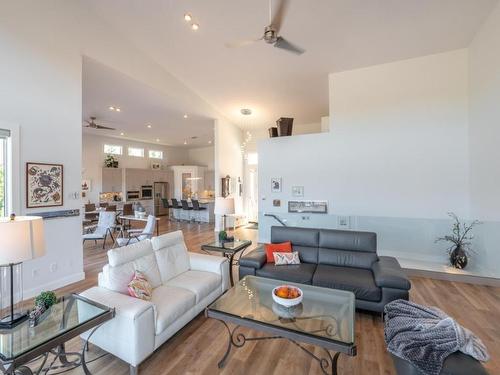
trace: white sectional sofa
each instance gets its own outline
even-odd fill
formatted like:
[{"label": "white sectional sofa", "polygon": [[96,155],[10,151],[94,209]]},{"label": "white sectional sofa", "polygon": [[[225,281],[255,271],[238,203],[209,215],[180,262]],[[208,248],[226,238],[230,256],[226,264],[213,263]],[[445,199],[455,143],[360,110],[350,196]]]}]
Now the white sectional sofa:
[{"label": "white sectional sofa", "polygon": [[[81,293],[85,297],[116,309],[116,316],[97,330],[90,338],[90,342],[129,363],[131,375],[137,373],[138,365],[180,329],[188,323],[218,297],[229,288],[229,265],[226,258],[189,252],[185,245],[182,232],[177,231],[127,246],[108,251],[108,263],[99,275],[98,286]],[[154,288],[151,302],[128,296],[127,287],[136,269],[144,273]],[[87,339],[88,332],[81,336]]]}]

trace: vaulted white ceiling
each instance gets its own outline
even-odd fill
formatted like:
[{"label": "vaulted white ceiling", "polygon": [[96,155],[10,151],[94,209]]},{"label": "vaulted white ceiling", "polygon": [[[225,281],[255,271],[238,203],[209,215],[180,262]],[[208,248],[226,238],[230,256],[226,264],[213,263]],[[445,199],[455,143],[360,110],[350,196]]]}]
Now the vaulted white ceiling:
[{"label": "vaulted white ceiling", "polygon": [[[89,58],[83,58],[83,96],[83,119],[88,120],[91,116],[96,117],[95,123],[116,129],[114,130],[84,128],[84,132],[99,135],[103,135],[173,146],[188,147],[206,147],[211,145],[213,140],[213,119],[193,112],[189,102],[186,98],[166,95],[109,67],[103,65]],[[109,110],[110,106],[120,108],[120,112]]]},{"label": "vaulted white ceiling", "polygon": [[[260,37],[269,21],[268,0],[150,0],[146,1],[126,0],[88,0],[95,13],[133,43],[142,51],[164,67],[238,125],[248,128],[268,126],[281,116],[294,117],[298,123],[319,122],[320,117],[328,114],[328,73],[335,72],[461,48],[468,46],[478,28],[497,2],[492,0],[292,0],[280,34],[308,51],[302,55],[297,56],[275,48],[262,42],[236,49],[227,49],[224,44],[236,40]],[[201,28],[193,32],[183,18],[184,12],[190,12]],[[254,109],[254,115],[244,120],[238,111],[244,107]]]}]

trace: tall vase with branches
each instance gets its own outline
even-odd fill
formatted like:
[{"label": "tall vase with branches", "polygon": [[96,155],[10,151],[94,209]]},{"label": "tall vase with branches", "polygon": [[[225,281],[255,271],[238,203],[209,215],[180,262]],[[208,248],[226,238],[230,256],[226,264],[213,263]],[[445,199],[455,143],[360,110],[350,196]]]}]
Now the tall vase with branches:
[{"label": "tall vase with branches", "polygon": [[476,252],[472,248],[472,242],[474,235],[470,232],[474,227],[482,223],[476,219],[468,224],[461,221],[455,213],[451,212],[447,214],[453,219],[452,234],[437,238],[435,242],[446,242],[450,245],[447,249],[450,259],[451,265],[458,269],[462,269],[465,268],[468,262],[468,258]]}]

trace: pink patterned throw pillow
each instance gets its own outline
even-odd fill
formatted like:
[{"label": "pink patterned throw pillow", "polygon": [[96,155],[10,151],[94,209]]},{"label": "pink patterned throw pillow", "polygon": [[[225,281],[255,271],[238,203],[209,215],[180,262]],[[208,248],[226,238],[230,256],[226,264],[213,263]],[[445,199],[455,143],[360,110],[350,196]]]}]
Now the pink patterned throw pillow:
[{"label": "pink patterned throw pillow", "polygon": [[276,266],[281,265],[287,265],[300,264],[300,261],[298,252],[292,252],[288,253],[280,252],[275,252],[273,253],[275,264]]},{"label": "pink patterned throw pillow", "polygon": [[133,278],[128,285],[128,291],[130,296],[147,301],[151,300],[152,294],[152,289],[151,285],[144,274],[141,272],[136,270]]}]

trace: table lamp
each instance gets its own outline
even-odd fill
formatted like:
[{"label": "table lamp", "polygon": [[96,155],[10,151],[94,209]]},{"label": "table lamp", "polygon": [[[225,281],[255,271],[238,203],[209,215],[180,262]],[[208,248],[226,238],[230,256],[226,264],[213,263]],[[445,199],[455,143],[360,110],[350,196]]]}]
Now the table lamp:
[{"label": "table lamp", "polygon": [[0,218],[0,304],[1,313],[0,318],[0,328],[11,328],[22,322],[28,317],[27,312],[22,309],[23,294],[22,275],[22,262],[45,255],[44,223],[42,217],[30,216],[23,216],[17,217],[13,214],[9,217]]},{"label": "table lamp", "polygon": [[222,215],[222,229],[219,233],[219,240],[222,241],[226,240],[227,236],[226,227],[226,215],[230,215],[235,213],[234,198],[216,197],[215,201],[214,214],[218,215]]}]

